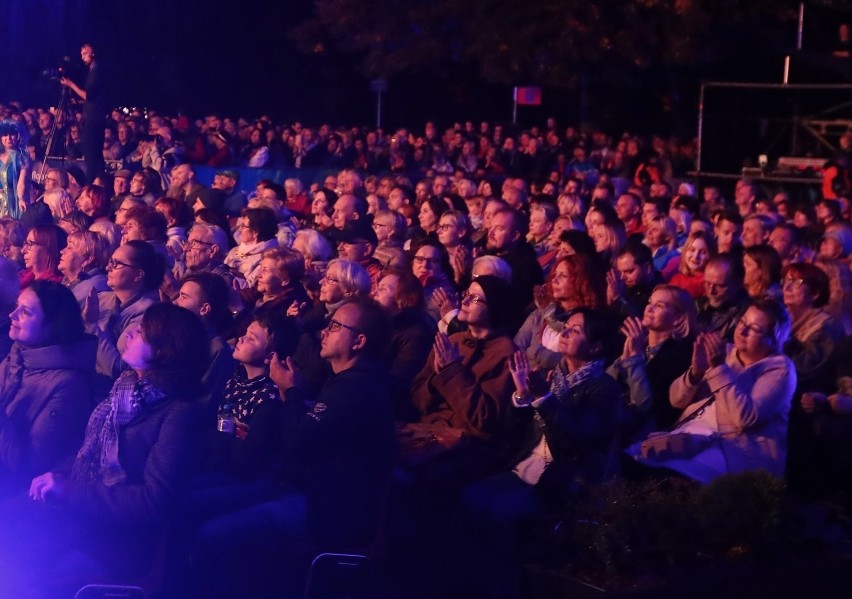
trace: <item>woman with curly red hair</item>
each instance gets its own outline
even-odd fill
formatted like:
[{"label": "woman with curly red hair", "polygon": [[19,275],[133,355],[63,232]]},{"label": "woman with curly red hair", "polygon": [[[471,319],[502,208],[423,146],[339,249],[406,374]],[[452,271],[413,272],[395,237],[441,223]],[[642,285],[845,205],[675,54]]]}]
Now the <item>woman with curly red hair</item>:
[{"label": "woman with curly red hair", "polygon": [[555,265],[537,301],[538,308],[530,314],[514,338],[515,343],[520,349],[525,351],[532,369],[552,370],[559,362],[561,354],[557,350],[558,340],[568,313],[572,310],[583,307],[599,310],[605,308],[606,292],[605,270],[594,258],[579,254],[562,257]]}]

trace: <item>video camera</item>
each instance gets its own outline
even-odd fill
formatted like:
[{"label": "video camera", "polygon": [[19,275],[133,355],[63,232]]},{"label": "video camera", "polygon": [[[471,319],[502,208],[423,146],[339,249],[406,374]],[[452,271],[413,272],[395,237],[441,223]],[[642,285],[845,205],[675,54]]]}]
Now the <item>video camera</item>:
[{"label": "video camera", "polygon": [[56,66],[45,68],[41,73],[43,77],[51,81],[59,81],[61,78],[69,76],[71,69],[72,62],[70,56],[63,56]]}]

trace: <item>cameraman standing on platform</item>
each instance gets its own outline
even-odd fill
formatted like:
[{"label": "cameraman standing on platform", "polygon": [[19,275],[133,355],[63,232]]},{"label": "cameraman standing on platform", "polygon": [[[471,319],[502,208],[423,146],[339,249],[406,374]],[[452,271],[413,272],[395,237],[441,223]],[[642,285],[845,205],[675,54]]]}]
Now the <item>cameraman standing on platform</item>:
[{"label": "cameraman standing on platform", "polygon": [[90,184],[96,176],[103,173],[105,169],[103,154],[105,123],[105,115],[107,110],[106,99],[106,92],[99,68],[95,60],[95,52],[92,44],[86,43],[81,48],[81,59],[88,69],[84,90],[67,77],[60,78],[60,83],[69,88],[84,101],[82,115],[82,141],[87,180]]}]

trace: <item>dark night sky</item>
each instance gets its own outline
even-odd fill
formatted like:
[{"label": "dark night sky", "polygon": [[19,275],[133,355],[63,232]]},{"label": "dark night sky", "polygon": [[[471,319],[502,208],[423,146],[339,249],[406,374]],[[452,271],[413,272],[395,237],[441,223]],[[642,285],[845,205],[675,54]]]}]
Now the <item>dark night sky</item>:
[{"label": "dark night sky", "polygon": [[[228,113],[254,115],[267,111],[283,117],[337,110],[348,105],[352,115],[341,114],[341,118],[355,118],[372,104],[369,88],[345,62],[318,61],[298,53],[284,33],[311,12],[310,0],[280,0],[276,3],[245,0],[235,2],[136,0],[4,0],[0,9],[0,57],[8,67],[0,83],[0,97],[18,97],[42,103],[55,103],[56,88],[40,80],[39,72],[67,55],[79,62],[79,46],[85,39],[95,42],[100,62],[111,74],[114,101],[119,104],[155,106],[171,110],[182,108],[193,113],[216,109]],[[19,24],[9,31],[11,22]]]},{"label": "dark night sky", "polygon": [[[55,105],[59,87],[40,78],[41,69],[55,65],[66,54],[79,63],[79,46],[85,39],[96,43],[100,64],[112,73],[114,104],[147,106],[169,111],[183,109],[193,115],[214,110],[230,115],[258,116],[266,112],[279,119],[363,124],[375,122],[375,96],[354,67],[355,58],[337,55],[321,57],[301,55],[285,35],[288,30],[312,13],[312,0],[240,0],[226,3],[219,0],[1,0],[0,5],[0,61],[6,66],[0,80],[0,99],[20,98],[29,103]],[[478,82],[473,72],[459,66],[448,80],[438,80],[418,73],[394,78],[384,99],[383,121],[386,126],[419,123],[430,117],[444,124],[463,119],[508,121],[512,115],[511,88]],[[547,90],[544,108],[521,108],[521,120],[540,123],[549,113],[576,121],[579,102],[576,92]]]},{"label": "dark night sky", "polygon": [[[79,46],[85,39],[95,42],[101,64],[112,74],[114,104],[147,106],[168,111],[185,110],[194,115],[215,109],[227,115],[255,117],[267,112],[277,119],[365,124],[375,121],[375,99],[366,80],[355,71],[353,58],[338,56],[317,57],[300,54],[286,36],[288,30],[312,13],[312,0],[206,0],[0,0],[0,100],[19,98],[28,103],[55,104],[59,86],[43,80],[39,73],[66,55],[79,63]],[[393,79],[385,101],[384,125],[418,124],[429,117],[445,125],[456,119],[509,120],[511,113],[510,88],[479,83],[473,73],[460,68],[444,81],[413,74]],[[617,127],[635,126],[637,114],[653,124],[688,134],[693,131],[699,73],[679,74],[680,115],[660,113],[660,90],[672,84],[672,79],[654,81],[653,74],[646,74],[647,97],[633,94],[630,103],[596,108]],[[521,121],[540,122],[550,113],[566,122],[579,120],[579,94],[545,89],[545,107],[522,109]],[[601,88],[597,96],[614,102],[620,97],[616,90]],[[748,73],[737,74],[723,67],[710,76],[754,76]],[[756,52],[735,68],[749,67],[759,62]],[[779,59],[772,57],[773,72],[780,69]]]}]

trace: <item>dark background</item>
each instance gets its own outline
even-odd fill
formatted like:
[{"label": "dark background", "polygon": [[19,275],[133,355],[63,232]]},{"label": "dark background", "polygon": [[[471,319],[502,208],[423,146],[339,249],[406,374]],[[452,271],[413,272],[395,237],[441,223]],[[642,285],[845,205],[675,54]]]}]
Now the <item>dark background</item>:
[{"label": "dark background", "polygon": [[[311,0],[217,2],[145,0],[3,0],[0,4],[0,100],[19,99],[28,105],[55,105],[60,87],[41,76],[42,69],[56,66],[65,55],[80,69],[79,46],[87,40],[95,44],[99,61],[112,83],[112,100],[114,105],[147,107],[173,113],[179,110],[196,117],[208,111],[250,118],[268,114],[278,121],[329,122],[337,124],[376,124],[375,95],[370,91],[369,80],[356,70],[358,57],[334,52],[317,55],[300,53],[285,34],[313,13]],[[519,108],[519,124],[539,124],[552,114],[562,123],[584,123],[618,132],[674,134],[684,138],[695,136],[699,85],[702,80],[780,81],[784,55],[795,42],[795,23],[789,23],[774,45],[748,46],[714,63],[697,66],[656,66],[607,72],[588,69],[582,89],[543,89],[544,106]],[[393,76],[383,100],[383,126],[406,126],[419,129],[428,118],[445,127],[458,120],[510,122],[512,111],[511,86],[485,83],[471,65],[458,64],[442,69],[442,76],[422,72]],[[844,93],[806,98],[802,95],[741,92],[715,92],[708,97],[705,129],[719,156],[730,156],[728,148],[780,146],[778,130],[794,114],[812,112],[852,97]],[[809,5],[805,33],[806,48],[819,58],[830,48],[840,18],[849,21],[850,14]],[[794,61],[793,81],[849,82],[842,68],[805,58]]]}]

